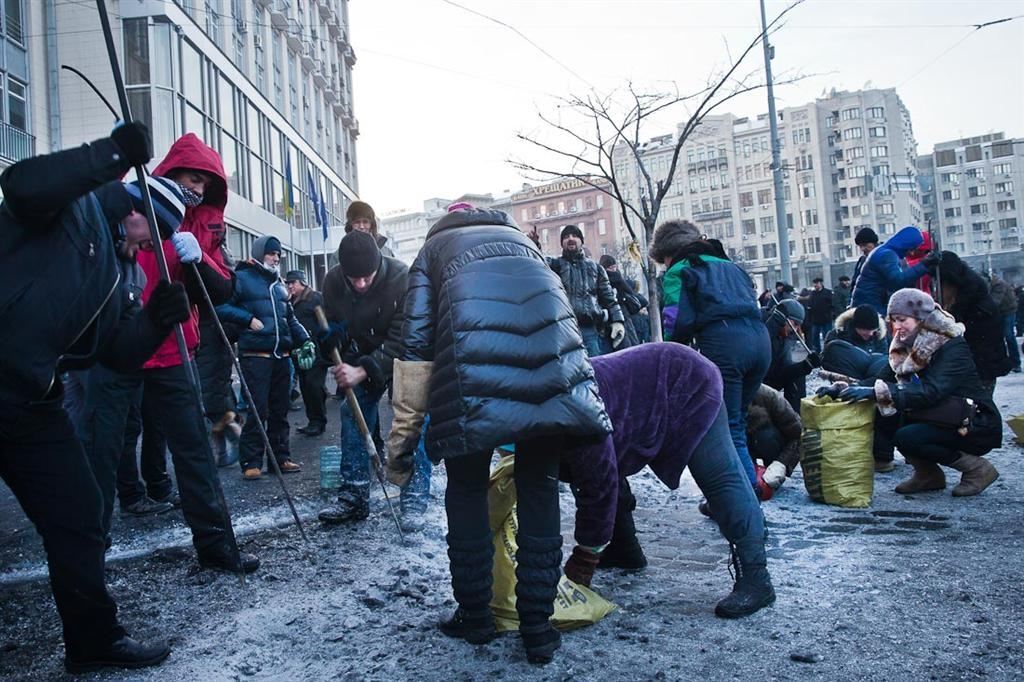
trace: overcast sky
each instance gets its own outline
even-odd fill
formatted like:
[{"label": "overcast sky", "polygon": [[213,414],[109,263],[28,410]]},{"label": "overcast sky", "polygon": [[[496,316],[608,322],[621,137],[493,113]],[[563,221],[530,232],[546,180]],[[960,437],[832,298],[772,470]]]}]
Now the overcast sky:
[{"label": "overcast sky", "polygon": [[[360,194],[382,214],[403,209],[418,210],[424,199],[519,189],[523,179],[506,161],[511,156],[531,160],[531,151],[515,138],[515,133],[538,131],[537,110],[558,116],[552,95],[612,91],[630,80],[645,90],[692,90],[760,33],[758,0],[458,0],[461,5],[512,25],[540,47],[535,47],[512,31],[441,0],[353,0],[350,5],[351,32],[358,59],[354,72],[355,106],[361,133],[358,141]],[[972,25],[1024,14],[1024,0],[808,0],[790,14],[785,26],[773,36],[775,76],[796,73],[816,75],[776,89],[778,107],[800,105],[821,96],[824,90],[894,87],[911,112],[919,153],[928,153],[935,142],[995,131],[1024,136],[1024,18],[974,31]],[[768,110],[763,90],[730,102],[721,112],[752,115]],[[687,114],[682,108],[643,136],[665,133]],[[757,49],[744,64],[751,69],[762,68],[763,56]],[[767,4],[769,20],[790,3],[771,0]]]}]

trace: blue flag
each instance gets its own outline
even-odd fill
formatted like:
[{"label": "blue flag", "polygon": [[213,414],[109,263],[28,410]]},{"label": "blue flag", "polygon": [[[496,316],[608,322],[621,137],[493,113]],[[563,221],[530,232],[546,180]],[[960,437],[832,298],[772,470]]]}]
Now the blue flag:
[{"label": "blue flag", "polygon": [[328,226],[326,206],[321,200],[318,194],[317,186],[310,168],[307,166],[307,174],[310,199],[313,205],[314,213],[317,223],[321,228],[324,242],[328,237]]}]

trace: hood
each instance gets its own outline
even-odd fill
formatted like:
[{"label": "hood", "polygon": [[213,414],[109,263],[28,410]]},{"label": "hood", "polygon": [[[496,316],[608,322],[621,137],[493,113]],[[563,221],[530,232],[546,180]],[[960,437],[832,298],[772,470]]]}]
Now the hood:
[{"label": "hood", "polygon": [[176,169],[187,168],[203,171],[214,176],[214,181],[204,197],[203,205],[211,205],[223,210],[227,202],[227,178],[220,155],[193,133],[188,133],[175,141],[162,161],[153,171],[153,175],[163,176]]},{"label": "hood", "polygon": [[916,248],[908,252],[906,256],[907,260],[919,260],[925,257],[927,253],[933,250],[933,241],[930,233],[926,232],[922,232],[922,244]]},{"label": "hood", "polygon": [[449,213],[439,219],[430,229],[427,235],[426,240],[445,230],[460,227],[489,225],[510,227],[519,230],[518,226],[508,214],[500,210],[484,209],[473,209],[469,210],[460,210]]},{"label": "hood", "polygon": [[905,258],[909,252],[919,247],[923,242],[923,237],[921,231],[917,228],[913,226],[906,226],[899,231],[889,240],[879,247],[894,251],[901,258]]}]

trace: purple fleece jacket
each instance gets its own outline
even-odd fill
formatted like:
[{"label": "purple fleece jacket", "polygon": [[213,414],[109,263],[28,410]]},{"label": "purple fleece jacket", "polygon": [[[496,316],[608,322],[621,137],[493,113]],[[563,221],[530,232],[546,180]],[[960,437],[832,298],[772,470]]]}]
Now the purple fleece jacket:
[{"label": "purple fleece jacket", "polygon": [[715,365],[695,351],[677,343],[649,343],[591,359],[603,401],[614,428],[613,433],[598,441],[576,441],[576,446],[563,451],[562,474],[578,488],[575,535],[578,545],[601,546],[611,539],[616,512],[619,479],[637,473],[646,465],[671,489],[676,489],[695,447],[708,432],[723,403],[721,374]]}]

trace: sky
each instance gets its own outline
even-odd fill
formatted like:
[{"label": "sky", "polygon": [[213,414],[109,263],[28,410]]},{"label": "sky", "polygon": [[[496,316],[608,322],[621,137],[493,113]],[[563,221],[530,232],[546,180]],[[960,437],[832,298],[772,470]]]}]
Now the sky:
[{"label": "sky", "polygon": [[[760,34],[758,0],[424,0],[353,0],[350,4],[351,37],[358,58],[353,77],[355,108],[361,131],[357,146],[360,197],[373,205],[379,215],[421,209],[424,199],[474,193],[517,191],[525,180],[507,160],[535,161],[542,157],[515,136],[518,132],[550,139],[537,113],[559,120],[558,96],[618,93],[629,83],[646,92],[694,91]],[[811,102],[829,90],[895,87],[910,113],[920,154],[930,152],[934,143],[997,131],[1024,137],[1024,0],[806,0],[787,15],[785,25],[771,37],[776,52],[772,67],[776,81],[799,75],[800,81],[775,88],[778,108]],[[759,90],[731,101],[718,112],[747,116],[767,111],[766,92]],[[681,108],[669,112],[641,133],[646,138],[672,131],[689,113]],[[763,70],[763,54],[756,48],[743,63],[746,72]],[[768,21],[791,3],[767,0]],[[975,30],[974,25],[1009,17],[1015,20]],[[484,14],[514,27],[504,27],[473,12]]]}]

